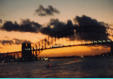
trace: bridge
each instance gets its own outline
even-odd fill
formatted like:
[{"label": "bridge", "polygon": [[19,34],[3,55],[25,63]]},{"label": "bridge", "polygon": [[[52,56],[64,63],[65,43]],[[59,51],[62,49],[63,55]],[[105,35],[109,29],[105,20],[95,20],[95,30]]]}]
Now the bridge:
[{"label": "bridge", "polygon": [[23,50],[14,52],[6,53],[0,53],[0,58],[3,59],[1,58],[12,59],[12,60],[15,59],[22,58],[22,60],[29,61],[32,59],[33,60],[34,58],[34,60],[38,58],[39,54],[44,50],[48,50],[52,49],[63,48],[77,46],[92,46],[99,45],[110,46],[111,50],[110,55],[113,55],[113,40],[101,40],[87,41],[78,43],[72,42],[71,43],[66,45],[64,44],[60,45],[62,44],[57,44],[57,41],[61,39],[59,38],[57,38],[53,37],[55,38],[51,37],[52,38],[49,37],[47,38],[46,38],[34,44],[29,43],[31,42],[26,42],[22,43],[22,49]]},{"label": "bridge", "polygon": [[[2,59],[5,58],[9,60],[10,59],[20,59],[24,61],[28,61],[37,59],[40,53],[44,50],[48,50],[52,49],[63,48],[77,46],[91,46],[100,45],[109,46],[111,48],[111,52],[109,54],[110,56],[113,55],[113,40],[96,40],[90,41],[76,42],[72,41],[68,43],[65,41],[67,39],[63,38],[52,37],[49,36],[41,40],[36,43],[34,43],[26,42],[22,43],[22,47],[21,51],[12,52],[8,53],[0,53],[0,60],[4,60]],[[113,29],[113,28],[112,28],[106,27],[111,30],[110,33]],[[109,35],[113,36],[113,32],[112,34]],[[62,42],[65,42],[63,45]],[[60,42],[62,43],[59,43]]]}]

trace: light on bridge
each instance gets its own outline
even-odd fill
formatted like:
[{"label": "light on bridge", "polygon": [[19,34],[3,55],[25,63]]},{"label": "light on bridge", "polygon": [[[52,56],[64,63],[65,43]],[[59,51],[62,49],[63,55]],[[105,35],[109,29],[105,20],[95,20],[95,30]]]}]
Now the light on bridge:
[{"label": "light on bridge", "polygon": [[97,41],[93,41],[93,43],[99,43]]},{"label": "light on bridge", "polygon": [[102,43],[102,41],[100,40],[98,40],[98,43]]},{"label": "light on bridge", "polygon": [[111,42],[111,40],[107,40],[107,42]]},{"label": "light on bridge", "polygon": [[104,43],[107,41],[103,40]]},{"label": "light on bridge", "polygon": [[54,25],[51,25],[50,28],[53,29],[54,27]]},{"label": "light on bridge", "polygon": [[26,48],[25,50],[32,50],[30,48]]}]

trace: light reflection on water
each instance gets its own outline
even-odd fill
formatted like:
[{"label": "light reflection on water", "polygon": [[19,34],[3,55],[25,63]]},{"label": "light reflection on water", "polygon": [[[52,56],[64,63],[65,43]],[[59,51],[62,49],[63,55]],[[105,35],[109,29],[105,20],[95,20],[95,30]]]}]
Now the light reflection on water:
[{"label": "light reflection on water", "polygon": [[[69,77],[67,78],[72,77],[113,77],[113,57],[89,57],[85,58],[73,58],[57,59],[52,59],[49,61],[43,61],[27,62],[10,63],[4,64],[0,64],[0,77],[20,77],[22,78],[26,77],[28,78],[33,77],[37,77],[37,78],[41,77],[45,78],[50,77]],[[48,68],[47,69],[47,65],[48,63],[52,65],[52,67]]]}]

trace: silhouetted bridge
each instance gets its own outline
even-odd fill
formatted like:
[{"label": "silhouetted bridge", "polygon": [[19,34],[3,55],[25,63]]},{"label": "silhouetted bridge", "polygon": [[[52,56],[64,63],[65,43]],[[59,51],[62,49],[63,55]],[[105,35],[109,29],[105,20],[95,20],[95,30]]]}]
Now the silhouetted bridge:
[{"label": "silhouetted bridge", "polygon": [[41,51],[50,49],[63,48],[67,47],[82,46],[90,46],[101,45],[110,46],[111,48],[110,56],[111,54],[112,56],[113,50],[113,41],[111,40],[102,40],[92,41],[88,41],[81,43],[78,44],[74,43],[69,44],[65,45],[61,44],[63,45],[55,43],[57,42],[58,38],[48,38],[50,37],[47,38],[42,40],[34,44],[29,43],[31,42],[26,42],[22,43],[22,51],[19,51],[7,53],[0,53],[0,60],[3,60],[3,58],[9,59],[13,59],[11,60],[21,58],[21,60],[28,61],[29,61],[35,57],[35,59],[39,57],[38,56],[41,52]]}]

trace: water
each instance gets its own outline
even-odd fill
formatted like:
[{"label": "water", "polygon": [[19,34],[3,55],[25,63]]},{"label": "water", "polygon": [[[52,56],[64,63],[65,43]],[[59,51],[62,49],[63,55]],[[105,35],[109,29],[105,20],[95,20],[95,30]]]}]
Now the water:
[{"label": "water", "polygon": [[[104,78],[109,77],[113,77],[113,57],[89,57],[85,58],[70,58],[54,59],[50,59],[50,61],[42,61],[26,62],[19,62],[13,63],[15,62],[9,63],[0,63],[0,77],[3,78],[1,77],[12,78],[73,78],[71,77],[75,78],[86,77],[88,78],[89,77]],[[48,64],[50,64],[50,67],[48,67]]]}]

